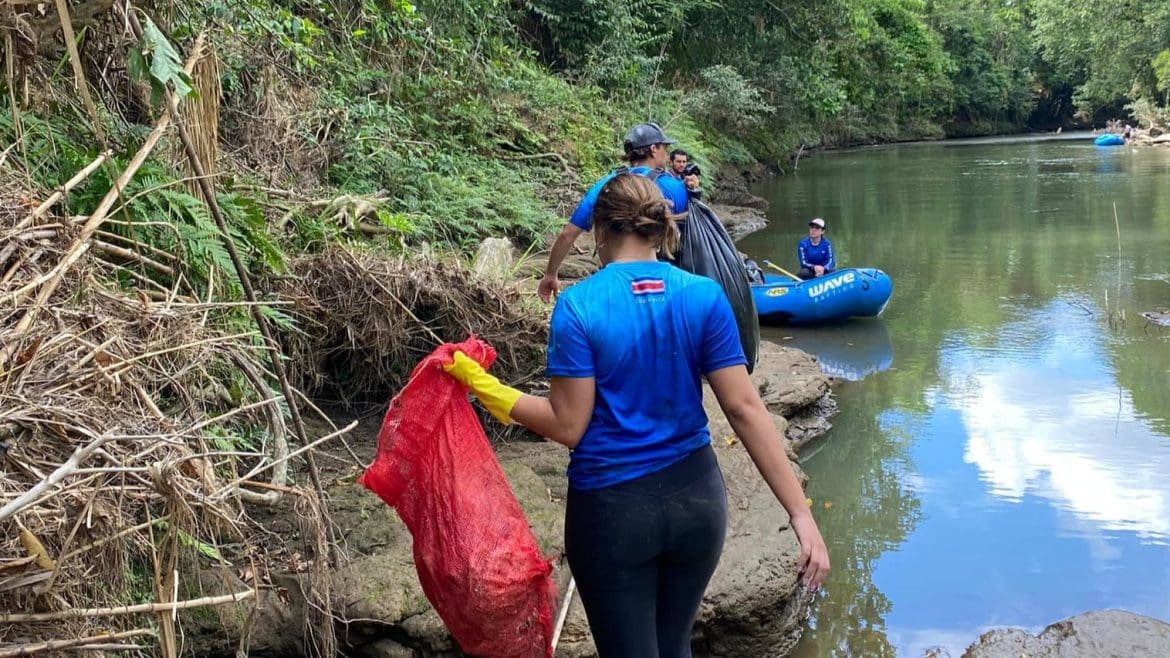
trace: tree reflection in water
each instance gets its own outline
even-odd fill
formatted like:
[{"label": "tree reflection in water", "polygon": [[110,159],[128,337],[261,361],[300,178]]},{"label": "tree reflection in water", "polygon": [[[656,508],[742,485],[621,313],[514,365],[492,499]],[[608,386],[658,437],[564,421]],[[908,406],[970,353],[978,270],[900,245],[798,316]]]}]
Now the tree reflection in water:
[{"label": "tree reflection in water", "polygon": [[[920,516],[920,503],[914,491],[906,486],[910,433],[882,428],[875,406],[889,394],[879,386],[850,385],[837,389],[842,409],[849,410],[850,418],[838,417],[839,424],[830,440],[849,443],[810,457],[805,464],[812,480],[808,493],[812,499],[818,524],[829,546],[832,568],[809,629],[792,655],[798,658],[827,656],[892,657],[897,653],[885,635],[885,616],[893,609],[890,600],[873,583],[873,568],[880,555],[900,544],[913,529]],[[819,491],[834,491],[832,500],[821,497]]]}]

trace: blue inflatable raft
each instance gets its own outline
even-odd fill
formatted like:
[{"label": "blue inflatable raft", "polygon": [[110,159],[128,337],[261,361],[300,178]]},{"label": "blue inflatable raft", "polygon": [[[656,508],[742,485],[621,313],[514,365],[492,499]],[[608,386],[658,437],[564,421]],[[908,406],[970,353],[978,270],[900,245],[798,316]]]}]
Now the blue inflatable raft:
[{"label": "blue inflatable raft", "polygon": [[891,278],[881,270],[872,268],[847,268],[808,281],[797,281],[774,274],[765,274],[765,283],[752,285],[753,296],[761,322],[779,324],[811,324],[845,320],[854,317],[876,317],[883,312],[892,294],[893,287]]},{"label": "blue inflatable raft", "polygon": [[1094,144],[1097,146],[1113,146],[1124,145],[1125,141],[1121,136],[1114,134],[1102,134],[1094,139]]}]

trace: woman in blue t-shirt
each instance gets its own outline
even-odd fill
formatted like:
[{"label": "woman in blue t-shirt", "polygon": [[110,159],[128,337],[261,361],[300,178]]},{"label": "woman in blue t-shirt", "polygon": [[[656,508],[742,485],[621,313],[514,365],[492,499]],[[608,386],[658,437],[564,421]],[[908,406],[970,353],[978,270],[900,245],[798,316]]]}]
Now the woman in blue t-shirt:
[{"label": "woman in blue t-shirt", "polygon": [[604,268],[561,294],[553,313],[548,350],[549,398],[527,395],[501,384],[460,352],[446,369],[470,388],[494,416],[506,423],[515,421],[571,449],[565,536],[566,550],[601,658],[689,658],[690,634],[705,588],[719,560],[727,528],[726,492],[711,443],[702,401],[702,377],[706,377],[731,425],[787,513],[800,541],[804,584],[818,588],[829,567],[827,551],[784,450],[784,443],[749,377],[731,306],[718,283],[656,260],[659,248],[669,253],[677,243],[676,217],[653,182],[641,176],[622,174],[607,183],[598,195],[594,218],[598,253]]}]

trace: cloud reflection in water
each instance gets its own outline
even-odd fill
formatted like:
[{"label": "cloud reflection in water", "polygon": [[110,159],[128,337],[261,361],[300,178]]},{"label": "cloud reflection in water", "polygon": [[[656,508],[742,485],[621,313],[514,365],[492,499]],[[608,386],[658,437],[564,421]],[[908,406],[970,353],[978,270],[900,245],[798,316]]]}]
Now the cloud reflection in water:
[{"label": "cloud reflection in water", "polygon": [[1005,328],[1000,335],[1013,349],[963,350],[952,354],[943,377],[946,389],[964,391],[960,396],[947,395],[960,413],[967,433],[964,461],[976,465],[994,495],[1017,501],[1029,493],[1046,498],[1097,529],[1132,531],[1147,539],[1162,540],[1170,538],[1170,455],[1164,439],[1135,414],[1129,393],[1117,386],[1091,320],[1050,309],[1046,316],[1062,325],[1058,339],[1023,343],[1033,354],[1021,360],[1021,334],[1035,332],[1035,326]]}]

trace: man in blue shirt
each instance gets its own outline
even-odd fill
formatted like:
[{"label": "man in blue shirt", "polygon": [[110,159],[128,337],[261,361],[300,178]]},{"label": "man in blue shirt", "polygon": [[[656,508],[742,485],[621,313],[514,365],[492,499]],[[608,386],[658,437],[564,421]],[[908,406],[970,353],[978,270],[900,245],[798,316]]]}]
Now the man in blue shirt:
[{"label": "man in blue shirt", "polygon": [[[668,145],[676,143],[667,137],[658,125],[653,123],[644,123],[633,126],[623,140],[624,158],[629,163],[627,172],[653,178],[665,199],[672,202],[674,213],[687,213],[690,181],[685,182],[669,175],[663,175],[663,169],[669,162]],[[577,238],[583,233],[592,230],[594,204],[601,188],[623,168],[610,173],[597,182],[585,195],[556,239],[552,247],[545,273],[538,286],[538,295],[547,304],[559,290],[558,270]],[[693,187],[697,187],[697,177],[694,177]]]},{"label": "man in blue shirt", "polygon": [[823,236],[826,229],[825,221],[820,218],[816,218],[809,222],[809,236],[801,240],[798,246],[798,258],[800,266],[798,276],[803,279],[811,279],[831,273],[837,268],[831,242]]},{"label": "man in blue shirt", "polygon": [[674,149],[669,156],[669,166],[666,172],[675,178],[682,180],[687,188],[689,197],[701,200],[702,196],[699,179],[700,171],[697,165],[689,161],[689,155],[684,149]]}]

